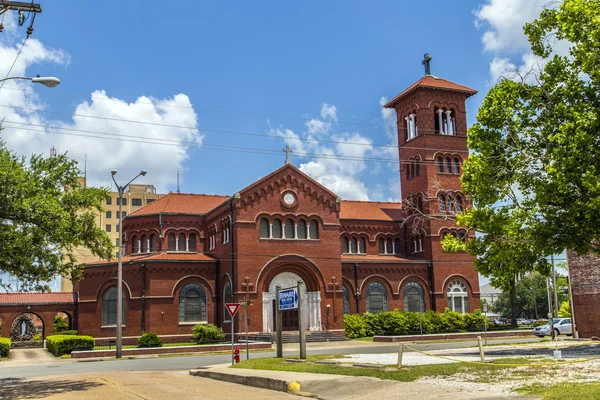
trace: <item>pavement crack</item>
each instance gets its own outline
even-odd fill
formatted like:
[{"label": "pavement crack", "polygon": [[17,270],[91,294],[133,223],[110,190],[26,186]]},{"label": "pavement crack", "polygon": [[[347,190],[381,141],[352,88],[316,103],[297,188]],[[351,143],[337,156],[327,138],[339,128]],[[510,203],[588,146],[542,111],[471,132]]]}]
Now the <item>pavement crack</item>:
[{"label": "pavement crack", "polygon": [[121,390],[131,394],[141,399],[147,400],[151,400],[150,399],[138,394],[131,390],[130,390],[123,386],[117,383],[105,378],[99,378],[102,380],[120,389]]}]

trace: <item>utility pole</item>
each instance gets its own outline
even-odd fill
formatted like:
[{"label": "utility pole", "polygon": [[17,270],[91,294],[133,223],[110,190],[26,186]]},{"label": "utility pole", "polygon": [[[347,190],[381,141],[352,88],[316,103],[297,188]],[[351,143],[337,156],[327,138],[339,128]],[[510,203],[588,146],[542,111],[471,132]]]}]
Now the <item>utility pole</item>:
[{"label": "utility pole", "polygon": [[11,10],[25,12],[41,13],[42,11],[40,4],[31,2],[15,1],[11,1],[5,0],[0,2],[0,16],[7,11]]},{"label": "utility pole", "polygon": [[555,318],[559,317],[558,313],[559,309],[558,298],[558,290],[556,282],[556,273],[554,260],[554,256],[552,255],[551,254],[552,272],[552,276],[554,291],[554,302]]}]

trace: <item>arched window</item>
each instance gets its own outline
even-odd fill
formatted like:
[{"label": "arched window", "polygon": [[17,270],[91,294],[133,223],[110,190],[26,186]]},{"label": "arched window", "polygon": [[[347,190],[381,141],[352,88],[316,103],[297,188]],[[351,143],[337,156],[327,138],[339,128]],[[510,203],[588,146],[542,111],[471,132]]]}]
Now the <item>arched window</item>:
[{"label": "arched window", "polygon": [[291,239],[295,238],[295,230],[294,223],[291,219],[287,219],[285,223],[285,238],[287,239]]},{"label": "arched window", "polygon": [[458,237],[461,241],[466,242],[467,238],[467,236],[466,232],[461,230],[461,231],[458,232]]},{"label": "arched window", "polygon": [[282,238],[282,224],[280,220],[279,219],[275,219],[273,220],[272,233],[272,237],[275,238]]},{"label": "arched window", "polygon": [[463,208],[463,206],[462,195],[461,197],[460,195],[456,197],[456,211],[458,212],[462,212]]},{"label": "arched window", "polygon": [[420,160],[417,160],[416,163],[416,176],[420,176]]},{"label": "arched window", "polygon": [[440,155],[437,159],[437,172],[439,173],[443,173],[444,171],[443,159]]},{"label": "arched window", "polygon": [[303,220],[299,220],[298,222],[297,231],[298,239],[307,239],[307,226],[305,221]]},{"label": "arched window", "polygon": [[448,211],[450,212],[454,212],[455,210],[455,201],[453,196],[452,195],[448,195]]},{"label": "arched window", "polygon": [[181,290],[179,296],[179,322],[202,322],[207,321],[207,309],[206,304],[207,298],[205,289],[200,285],[195,283],[191,283],[184,286]]},{"label": "arched window", "polygon": [[196,235],[194,234],[190,234],[188,238],[188,250],[191,252],[196,252]]},{"label": "arched window", "polygon": [[349,292],[348,288],[344,285],[343,288],[343,308],[344,306],[343,313],[346,314],[350,314],[350,299]]},{"label": "arched window", "polygon": [[260,238],[269,238],[269,230],[270,232],[269,222],[266,218],[262,218],[260,221]]},{"label": "arched window", "polygon": [[447,114],[447,134],[450,135],[456,135],[455,127],[455,123],[454,116],[455,114],[453,109],[451,109]]},{"label": "arched window", "polygon": [[442,133],[441,130],[440,122],[441,120],[439,110],[439,108],[435,107],[434,110],[434,127],[435,133],[439,134]]},{"label": "arched window", "polygon": [[379,241],[379,253],[381,254],[385,253],[385,243],[383,238],[380,238]]},{"label": "arched window", "polygon": [[446,172],[448,173],[452,173],[452,162],[450,157],[447,157],[446,160]]},{"label": "arched window", "polygon": [[359,253],[364,254],[366,253],[366,242],[365,238],[360,238],[359,245]]},{"label": "arched window", "polygon": [[354,254],[356,254],[358,251],[358,243],[356,238],[351,238],[350,243],[350,252]]},{"label": "arched window", "polygon": [[454,158],[454,174],[460,174],[460,162],[458,158]]},{"label": "arched window", "polygon": [[453,311],[463,314],[469,312],[468,291],[466,286],[462,281],[456,280],[449,284],[447,291],[448,299],[448,308]]},{"label": "arched window", "polygon": [[226,306],[224,305],[227,303],[233,302],[233,300],[231,288],[231,283],[227,282],[224,287],[223,292],[223,321],[226,322],[230,322],[231,318]]},{"label": "arched window", "polygon": [[180,232],[178,239],[178,245],[177,250],[180,251],[185,251],[186,249],[186,239],[185,234],[181,233]]},{"label": "arched window", "polygon": [[417,202],[418,210],[422,212],[423,212],[423,202],[421,197],[419,195]]},{"label": "arched window", "polygon": [[175,236],[172,232],[168,236],[168,251],[175,251],[176,247],[176,243]]},{"label": "arched window", "polygon": [[349,247],[349,239],[347,237],[343,237],[342,239],[343,245],[343,253],[346,254],[350,252]]},{"label": "arched window", "polygon": [[387,295],[387,291],[382,283],[376,282],[372,282],[367,286],[366,291],[366,311],[371,313],[375,313],[383,311],[387,311],[388,307]]},{"label": "arched window", "polygon": [[444,213],[446,210],[446,198],[444,195],[440,195],[439,198],[439,204],[440,212]]},{"label": "arched window", "polygon": [[146,235],[142,235],[141,238],[141,252],[144,253],[148,252],[148,246],[147,239]]},{"label": "arched window", "polygon": [[132,239],[132,253],[138,253],[139,251],[139,245],[137,236],[133,236]]},{"label": "arched window", "polygon": [[400,239],[396,238],[394,241],[394,254],[400,254]]},{"label": "arched window", "polygon": [[412,163],[410,165],[411,174],[411,178],[414,178],[415,177],[416,169],[415,165],[416,164]]},{"label": "arched window", "polygon": [[157,246],[156,240],[156,236],[155,234],[151,234],[149,240],[150,245],[149,247],[149,251],[152,252],[156,252]]},{"label": "arched window", "polygon": [[391,238],[388,238],[386,241],[386,254],[393,254],[393,242]]},{"label": "arched window", "polygon": [[407,162],[405,169],[406,167],[406,179],[409,180],[410,178],[410,168],[408,163]]},{"label": "arched window", "polygon": [[[102,302],[102,326],[112,326],[117,324],[117,296],[118,290],[116,285],[108,287],[103,295]],[[126,321],[126,297],[123,291],[122,314],[122,324],[125,325]]]},{"label": "arched window", "polygon": [[311,220],[310,222],[309,229],[309,233],[310,239],[318,239],[319,237],[319,233],[318,222],[315,220]]},{"label": "arched window", "polygon": [[406,286],[404,290],[404,311],[411,312],[425,312],[425,302],[424,291],[421,285],[415,282],[409,282]]}]

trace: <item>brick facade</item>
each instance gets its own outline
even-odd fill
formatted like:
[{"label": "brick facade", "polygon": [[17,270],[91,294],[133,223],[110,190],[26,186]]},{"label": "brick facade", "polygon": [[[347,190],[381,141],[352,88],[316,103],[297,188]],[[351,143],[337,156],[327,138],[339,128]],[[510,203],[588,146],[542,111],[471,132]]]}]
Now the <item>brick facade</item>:
[{"label": "brick facade", "polygon": [[600,258],[591,255],[579,256],[574,251],[567,251],[570,278],[576,327],[579,336],[583,338],[600,337],[600,309],[598,305],[600,302]]},{"label": "brick facade", "polygon": [[[459,173],[438,172],[435,160],[441,154],[460,159],[460,171],[467,156],[465,100],[475,91],[443,80],[437,81],[429,76],[387,105],[397,111],[400,154],[400,171],[403,203],[387,203],[344,201],[292,165],[284,166],[231,196],[170,194],[128,215],[123,223],[125,254],[123,274],[126,309],[124,336],[134,336],[149,332],[165,335],[186,335],[193,324],[180,322],[180,295],[190,283],[201,286],[205,294],[205,322],[217,324],[226,332],[231,329],[222,304],[247,298],[253,303],[248,308],[250,333],[269,332],[273,329],[273,292],[275,282],[285,284],[300,279],[305,283],[307,300],[303,307],[307,329],[343,330],[343,311],[364,313],[376,297],[367,298],[368,289],[376,286],[386,292],[378,295],[387,309],[406,309],[407,287],[420,287],[424,308],[442,311],[448,306],[447,290],[454,281],[466,289],[465,311],[471,311],[479,306],[478,277],[470,257],[463,253],[449,254],[442,251],[440,243],[443,234],[456,229],[454,217],[440,211],[436,199],[440,190],[450,193],[460,193]],[[114,337],[115,326],[102,326],[103,297],[107,289],[116,284],[116,261],[89,263],[84,272],[84,279],[74,287],[78,295],[78,327],[81,333],[99,337]],[[404,204],[407,198],[421,195],[427,198],[419,228],[422,232],[421,249],[415,249],[416,223]],[[456,135],[442,135],[434,132],[436,127],[434,110],[441,107],[452,109]],[[417,115],[418,136],[407,141],[405,118],[412,111]],[[406,160],[418,158],[421,162],[419,177],[406,178]],[[278,238],[278,221],[282,222],[281,231],[287,231],[286,222],[293,226],[295,239]],[[233,297],[224,298],[225,285],[233,285]],[[244,325],[239,312],[235,331]],[[318,227],[318,237],[310,230],[313,225]],[[286,322],[294,326],[294,317],[290,316]],[[303,236],[304,223],[308,234]],[[268,229],[267,238],[261,229]]]}]

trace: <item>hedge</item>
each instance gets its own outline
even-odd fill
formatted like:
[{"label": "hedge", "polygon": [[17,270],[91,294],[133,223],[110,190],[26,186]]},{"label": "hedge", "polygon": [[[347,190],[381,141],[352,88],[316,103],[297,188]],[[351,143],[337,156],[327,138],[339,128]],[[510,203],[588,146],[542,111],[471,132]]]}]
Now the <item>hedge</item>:
[{"label": "hedge", "polygon": [[4,357],[8,358],[9,356],[11,346],[11,342],[10,338],[8,338],[0,337],[0,357]]},{"label": "hedge", "polygon": [[47,336],[47,337],[51,336],[64,335],[78,335],[78,331],[76,330],[67,330],[60,332],[56,333],[52,333],[48,335]]},{"label": "hedge", "polygon": [[48,350],[54,355],[58,357],[64,354],[70,354],[75,348],[82,347],[93,347],[95,344],[93,337],[89,336],[63,335],[49,335],[46,340],[46,345]]},{"label": "hedge", "polygon": [[152,333],[144,333],[138,340],[137,348],[158,347],[162,347],[163,344],[162,341],[156,334]]},{"label": "hedge", "polygon": [[192,330],[194,340],[198,343],[203,343],[217,341],[223,340],[224,336],[221,328],[211,324],[198,324],[193,327]]},{"label": "hedge", "polygon": [[447,310],[443,313],[430,311],[420,314],[416,312],[404,312],[396,310],[387,312],[356,314],[344,314],[345,333],[348,338],[355,338],[387,334],[391,335],[414,334],[421,332],[421,324],[423,333],[439,333],[469,331],[480,331],[484,329],[485,321],[484,315],[478,310],[473,313],[461,314]]}]

